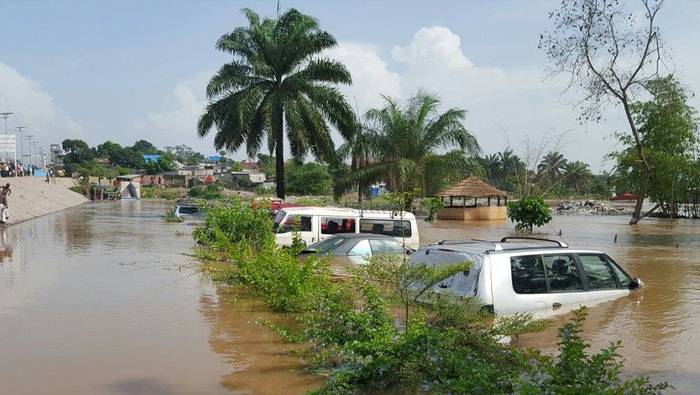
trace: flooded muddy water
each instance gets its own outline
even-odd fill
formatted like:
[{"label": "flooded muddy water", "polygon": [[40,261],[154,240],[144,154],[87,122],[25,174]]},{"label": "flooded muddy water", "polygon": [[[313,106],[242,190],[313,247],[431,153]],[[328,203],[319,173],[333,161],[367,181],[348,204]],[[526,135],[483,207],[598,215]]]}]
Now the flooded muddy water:
[{"label": "flooded muddy water", "polygon": [[[259,324],[258,320],[284,321],[284,317],[267,312],[261,303],[241,296],[234,287],[214,286],[199,274],[192,252],[191,224],[165,224],[161,218],[167,204],[155,202],[121,202],[86,205],[0,230],[0,394],[246,394],[303,393],[320,385],[320,378],[307,374],[303,362],[273,333]],[[637,227],[627,226],[625,217],[556,216],[551,224],[540,229],[541,234],[558,235],[572,246],[599,249],[608,253],[632,275],[642,278],[647,287],[629,296],[590,308],[584,331],[598,349],[619,338],[628,372],[650,374],[656,380],[668,380],[684,393],[696,393],[700,384],[700,221],[646,220]],[[513,225],[506,222],[419,222],[422,244],[445,239],[481,238],[495,239],[512,234]],[[553,351],[556,343],[556,325],[543,333],[523,336],[517,344]],[[557,325],[569,317],[557,317]]]},{"label": "flooded muddy water", "polygon": [[[626,297],[589,308],[589,316],[584,326],[585,335],[591,340],[594,350],[606,346],[611,341],[622,340],[620,352],[626,360],[625,370],[629,372],[646,374],[659,381],[669,381],[681,393],[696,393],[700,391],[700,221],[647,219],[637,226],[628,226],[628,217],[598,216],[555,216],[552,222],[539,230],[539,234],[560,238],[573,247],[597,249],[606,252],[633,276],[641,278],[645,284],[644,288]],[[470,222],[438,221],[432,224],[421,223],[421,243],[469,238],[496,240],[513,233],[513,225],[507,222]],[[524,335],[517,343],[553,352],[556,346],[557,327],[571,315],[565,315],[555,319],[556,325],[543,333]]]},{"label": "flooded muddy water", "polygon": [[0,230],[0,394],[14,395],[29,394],[273,394],[284,388],[287,394],[302,394],[317,385],[319,379],[305,373],[303,364],[278,337],[255,322],[259,318],[276,319],[257,302],[220,296],[228,289],[213,286],[198,273],[196,261],[188,255],[192,254],[191,224],[167,224],[160,218],[167,204],[155,202],[117,202],[85,205]]}]

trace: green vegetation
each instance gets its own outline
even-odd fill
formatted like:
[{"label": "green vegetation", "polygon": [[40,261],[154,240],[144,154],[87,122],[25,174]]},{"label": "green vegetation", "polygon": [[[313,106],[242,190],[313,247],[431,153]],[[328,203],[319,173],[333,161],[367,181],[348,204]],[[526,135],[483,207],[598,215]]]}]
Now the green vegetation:
[{"label": "green vegetation", "polygon": [[600,121],[605,108],[611,103],[620,104],[629,128],[626,138],[629,149],[627,155],[632,155],[639,164],[636,168],[638,198],[630,224],[637,224],[644,216],[641,211],[644,198],[649,195],[653,166],[651,154],[644,146],[639,114],[632,103],[647,94],[654,95],[659,86],[653,82],[661,77],[662,65],[666,65],[667,54],[660,39],[661,31],[656,19],[664,1],[643,1],[640,10],[643,23],[639,24],[633,7],[626,3],[614,1],[584,0],[586,1],[562,1],[558,8],[549,13],[552,29],[541,34],[539,47],[544,51],[550,63],[553,74],[565,74],[570,88],[574,88],[581,93],[583,99],[575,101],[580,108],[582,120]]},{"label": "green vegetation", "polygon": [[207,96],[211,100],[198,122],[198,134],[205,137],[215,125],[217,131],[214,141],[216,148],[234,151],[245,144],[249,157],[257,154],[266,136],[271,151],[275,150],[277,197],[285,198],[284,157],[284,139],[285,129],[294,158],[303,158],[309,151],[320,159],[330,160],[335,153],[329,125],[333,126],[345,137],[349,137],[354,129],[355,118],[344,97],[334,85],[351,83],[350,74],[342,63],[318,56],[321,52],[336,45],[336,40],[331,34],[320,29],[316,20],[293,9],[287,10],[276,19],[262,18],[252,10],[246,8],[243,12],[249,25],[238,27],[218,40],[217,48],[233,57],[232,61],[223,65],[211,79],[207,87]]},{"label": "green vegetation", "polygon": [[[197,241],[206,247],[199,250],[199,256],[204,259],[203,270],[215,280],[243,286],[253,295],[262,298],[273,311],[294,313],[299,327],[294,328],[266,325],[289,341],[304,341],[307,345],[306,356],[317,370],[328,375],[324,387],[316,392],[325,394],[381,392],[410,393],[559,393],[654,394],[666,388],[667,384],[653,384],[643,377],[625,379],[621,376],[622,360],[616,352],[619,342],[595,354],[587,353],[589,345],[581,335],[581,324],[586,313],[582,310],[560,330],[559,352],[554,357],[500,343],[496,339],[542,328],[546,323],[523,316],[494,319],[473,301],[430,292],[431,286],[442,278],[467,268],[468,262],[437,270],[409,264],[406,257],[375,258],[364,267],[357,269],[348,281],[332,282],[327,260],[312,257],[301,261],[296,257],[297,249],[279,249],[275,244],[271,218],[265,207],[255,209],[234,199],[227,206],[211,207],[203,224],[192,233]],[[404,325],[396,326],[392,308],[398,305],[405,308]]]},{"label": "green vegetation", "polygon": [[[404,103],[385,96],[385,107],[368,110],[364,117],[364,123],[359,134],[347,142],[340,152],[351,156],[355,162],[353,171],[344,179],[338,180],[346,186],[354,185],[363,188],[372,183],[382,180],[387,180],[390,191],[418,191],[424,196],[430,196],[443,189],[449,182],[463,178],[469,166],[468,155],[474,155],[480,150],[476,139],[463,125],[466,113],[463,109],[451,108],[441,113],[437,112],[441,101],[436,95],[425,92],[420,92]],[[445,154],[439,154],[438,151],[455,149]]]},{"label": "green vegetation", "polygon": [[516,229],[532,232],[534,226],[541,226],[548,223],[552,220],[552,216],[551,211],[542,198],[530,196],[531,197],[525,197],[515,202],[508,203],[508,216],[510,220],[516,224]]},{"label": "green vegetation", "polygon": [[[648,215],[659,207],[666,216],[677,217],[681,203],[696,202],[700,194],[700,162],[694,158],[700,147],[697,134],[697,112],[688,103],[689,94],[673,76],[654,80],[648,83],[647,88],[652,95],[652,100],[631,103],[630,110],[639,129],[641,144],[647,163],[651,166],[648,177],[647,195],[657,206],[644,215]],[[617,134],[623,149],[610,155],[617,163],[618,176],[621,183],[627,184],[630,192],[641,193],[637,181],[644,170],[644,163],[638,160],[635,140],[628,134]]]},{"label": "green vegetation", "polygon": [[433,197],[431,198],[422,199],[421,204],[427,212],[427,220],[431,221],[434,220],[437,212],[444,207],[443,199],[439,197]]},{"label": "green vegetation", "polygon": [[226,196],[222,193],[223,188],[219,185],[215,184],[209,184],[205,186],[201,185],[191,187],[186,195],[191,198],[197,198],[207,200],[217,200],[222,199]]},{"label": "green vegetation", "polygon": [[[74,175],[78,174],[110,179],[120,175],[127,174],[144,168],[147,174],[154,174],[174,170],[176,160],[182,163],[193,161],[198,164],[205,158],[202,154],[193,152],[191,148],[184,146],[166,147],[166,151],[162,151],[146,140],[138,140],[131,146],[125,146],[109,141],[104,142],[96,147],[89,147],[87,143],[81,140],[65,139],[62,144],[63,149],[68,152],[64,159],[64,163],[67,175]],[[143,154],[157,154],[162,156],[157,162],[145,163]]]},{"label": "green vegetation", "polygon": [[164,216],[164,221],[168,223],[179,223],[184,221],[184,219],[180,217],[178,217],[175,213],[175,208],[173,207],[168,209],[167,209]]},{"label": "green vegetation", "polygon": [[180,196],[181,191],[180,188],[166,188],[151,186],[141,186],[141,199],[154,199],[173,200],[177,200]]},{"label": "green vegetation", "polygon": [[290,163],[285,166],[285,174],[287,189],[288,193],[296,195],[327,195],[331,194],[332,188],[332,180],[330,175],[326,166],[314,163],[306,163],[302,164],[296,163]]},{"label": "green vegetation", "polygon": [[166,153],[172,155],[173,159],[185,165],[196,165],[202,162],[206,159],[204,155],[198,152],[195,152],[192,148],[185,145],[178,145],[176,146],[168,146],[164,147]]}]

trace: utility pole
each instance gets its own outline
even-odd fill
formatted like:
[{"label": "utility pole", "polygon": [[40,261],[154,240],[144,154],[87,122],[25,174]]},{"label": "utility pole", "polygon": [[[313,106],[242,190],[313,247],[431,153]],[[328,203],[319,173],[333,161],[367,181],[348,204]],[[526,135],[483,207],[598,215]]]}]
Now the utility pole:
[{"label": "utility pole", "polygon": [[24,165],[24,161],[23,142],[23,131],[28,127],[20,126],[19,126],[15,129],[19,132],[20,136],[20,159]]},{"label": "utility pole", "polygon": [[29,148],[30,153],[26,156],[30,157],[27,159],[29,159],[27,163],[28,165],[31,161],[31,145],[32,141],[31,141],[34,136],[32,135],[27,135],[24,137],[28,140]]},{"label": "utility pole", "polygon": [[[6,136],[8,134],[7,125],[7,120],[9,116],[13,114],[12,112],[0,112],[0,118],[4,119],[4,132]],[[4,154],[5,158],[7,158],[7,153]]]},{"label": "utility pole", "polygon": [[32,165],[35,166],[36,166],[36,161],[37,147],[38,141],[33,141],[32,144],[34,147],[34,155],[32,158]]}]

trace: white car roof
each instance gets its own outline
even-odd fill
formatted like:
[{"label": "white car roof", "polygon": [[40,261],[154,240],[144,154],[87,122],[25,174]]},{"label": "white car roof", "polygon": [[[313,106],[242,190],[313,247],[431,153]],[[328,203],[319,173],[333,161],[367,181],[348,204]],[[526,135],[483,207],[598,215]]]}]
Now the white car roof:
[{"label": "white car roof", "polygon": [[325,207],[301,206],[299,207],[286,207],[279,210],[285,212],[288,214],[306,214],[332,216],[347,215],[357,217],[399,219],[403,216],[403,220],[408,220],[415,219],[415,216],[411,213],[403,211],[403,213],[390,211],[378,210],[368,210],[337,207]]},{"label": "white car roof", "polygon": [[[509,254],[513,255],[534,254],[578,253],[604,254],[598,250],[575,249],[569,248],[566,243],[556,240],[532,239],[529,241],[523,238],[521,242],[501,241],[472,240],[452,241],[442,241],[423,248],[436,249],[447,252],[463,253],[479,255],[496,254]],[[559,243],[556,246],[544,243]]]}]

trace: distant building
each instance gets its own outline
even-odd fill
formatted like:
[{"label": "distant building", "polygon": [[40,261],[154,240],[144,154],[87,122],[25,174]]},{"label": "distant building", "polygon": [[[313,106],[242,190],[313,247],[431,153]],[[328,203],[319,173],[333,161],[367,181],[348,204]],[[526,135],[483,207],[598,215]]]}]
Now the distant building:
[{"label": "distant building", "polygon": [[255,162],[247,160],[244,160],[240,162],[241,165],[244,170],[258,170],[259,167],[257,162]]},{"label": "distant building", "polygon": [[162,157],[162,155],[158,154],[144,154],[143,157],[144,161],[146,164],[151,163],[155,163],[159,161]]},{"label": "distant building", "polygon": [[232,180],[236,181],[244,179],[249,182],[253,184],[261,184],[266,181],[266,177],[264,173],[251,171],[243,171],[239,172],[230,172]]},{"label": "distant building", "polygon": [[121,195],[122,199],[139,199],[140,195],[141,179],[142,175],[138,174],[132,174],[130,175],[123,175],[117,177],[117,188]]}]

